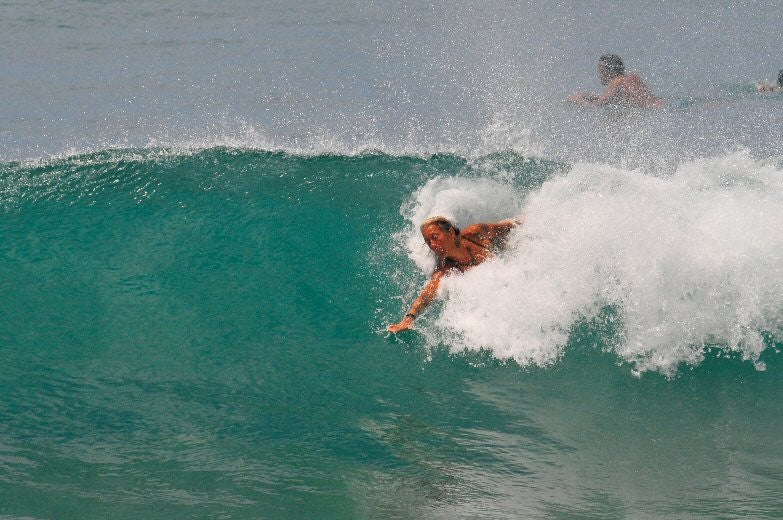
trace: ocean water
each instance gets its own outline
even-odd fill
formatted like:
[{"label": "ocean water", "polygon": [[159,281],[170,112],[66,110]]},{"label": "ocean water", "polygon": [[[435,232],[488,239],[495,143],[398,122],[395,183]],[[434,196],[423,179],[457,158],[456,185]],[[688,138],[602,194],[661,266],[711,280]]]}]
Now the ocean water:
[{"label": "ocean water", "polygon": [[[756,95],[755,81],[773,81],[782,65],[778,6],[750,2],[670,3],[440,3],[130,2],[64,0],[1,3],[0,203],[0,519],[171,518],[780,518],[783,514],[783,177],[783,94]],[[388,335],[425,282],[435,262],[417,232],[419,222],[438,213],[461,224],[524,216],[498,258],[446,281],[438,299],[407,333]],[[603,52],[616,52],[670,105],[658,110],[583,109],[563,101],[574,91],[599,91],[594,62]]]}]

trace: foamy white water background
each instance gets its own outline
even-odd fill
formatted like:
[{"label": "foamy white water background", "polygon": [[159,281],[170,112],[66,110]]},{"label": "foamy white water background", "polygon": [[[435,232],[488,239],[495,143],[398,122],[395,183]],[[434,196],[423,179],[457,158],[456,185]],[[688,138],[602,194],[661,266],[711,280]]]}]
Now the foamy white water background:
[{"label": "foamy white water background", "polygon": [[[745,359],[756,361],[764,346],[760,333],[779,333],[783,324],[783,205],[783,171],[777,161],[756,159],[744,150],[726,156],[683,163],[674,174],[659,176],[600,164],[580,163],[557,175],[524,199],[511,185],[485,179],[436,179],[423,186],[404,210],[412,224],[431,214],[444,214],[460,225],[522,213],[526,223],[513,233],[510,248],[496,259],[461,275],[450,276],[444,285],[442,313],[428,325],[422,325],[435,342],[447,335],[457,349],[489,349],[498,357],[545,366],[561,356],[571,328],[579,319],[597,317],[600,307],[616,304],[622,320],[622,336],[616,346],[618,356],[639,369],[672,373],[680,363],[695,364],[703,358],[705,346],[712,345],[740,353]],[[412,258],[426,274],[431,270],[432,260],[413,225],[406,241]]]}]

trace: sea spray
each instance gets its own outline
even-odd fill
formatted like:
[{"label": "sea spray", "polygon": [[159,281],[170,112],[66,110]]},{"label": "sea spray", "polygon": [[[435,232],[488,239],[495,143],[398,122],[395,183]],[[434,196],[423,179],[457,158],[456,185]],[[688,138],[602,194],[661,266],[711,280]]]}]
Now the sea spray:
[{"label": "sea spray", "polygon": [[[579,164],[547,181],[539,191],[529,193],[521,209],[516,202],[522,197],[504,184],[485,179],[433,179],[415,193],[405,213],[413,224],[429,214],[443,213],[462,225],[524,211],[525,223],[512,234],[509,248],[495,260],[463,274],[449,277],[443,285],[443,306],[436,318],[422,325],[431,341],[445,341],[454,349],[490,349],[498,358],[511,358],[522,364],[549,365],[562,355],[572,327],[580,320],[597,316],[605,306],[616,306],[622,320],[621,340],[613,347],[620,359],[633,365],[637,371],[655,370],[671,375],[680,364],[699,364],[708,345],[717,345],[756,363],[766,346],[761,334],[779,332],[783,321],[783,226],[783,171],[773,162],[756,159],[744,150],[722,156],[684,163],[672,175],[656,176],[601,164]],[[420,268],[428,270],[426,251],[415,231],[408,236],[409,253]]]}]

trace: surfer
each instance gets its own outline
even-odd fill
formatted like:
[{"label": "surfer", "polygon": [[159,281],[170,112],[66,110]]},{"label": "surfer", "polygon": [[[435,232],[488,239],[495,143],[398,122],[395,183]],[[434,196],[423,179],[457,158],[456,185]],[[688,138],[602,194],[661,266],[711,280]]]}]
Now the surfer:
[{"label": "surfer", "polygon": [[614,105],[640,107],[653,107],[665,105],[666,101],[656,97],[644,83],[637,73],[626,73],[623,61],[620,57],[614,54],[605,54],[600,57],[598,63],[598,75],[602,85],[606,85],[606,90],[600,95],[584,93],[578,93],[567,98],[571,102],[586,106],[593,106]]},{"label": "surfer", "polygon": [[493,250],[502,246],[511,230],[523,221],[516,219],[509,219],[494,223],[479,223],[470,225],[461,231],[444,217],[436,216],[427,219],[419,227],[426,243],[437,257],[437,265],[429,281],[412,305],[401,322],[388,326],[387,331],[394,333],[413,328],[414,319],[436,296],[443,277],[456,271],[463,272],[495,256]]},{"label": "surfer", "polygon": [[757,83],[756,89],[758,93],[778,92],[783,90],[783,68],[779,72],[776,84],[769,84]]}]

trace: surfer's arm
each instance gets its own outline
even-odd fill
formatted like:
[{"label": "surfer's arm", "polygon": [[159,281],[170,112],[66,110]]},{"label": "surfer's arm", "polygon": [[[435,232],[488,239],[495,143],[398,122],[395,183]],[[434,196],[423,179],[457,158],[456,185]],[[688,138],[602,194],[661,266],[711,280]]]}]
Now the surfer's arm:
[{"label": "surfer's arm", "polygon": [[505,238],[511,231],[515,227],[523,224],[523,219],[522,216],[511,219],[505,219],[495,223],[487,224],[492,234],[492,239],[501,238]]},{"label": "surfer's arm", "polygon": [[586,101],[587,104],[591,106],[601,106],[615,102],[618,93],[620,89],[620,84],[617,82],[613,82],[608,85],[606,89],[602,94],[595,96],[591,96]]},{"label": "surfer's arm", "polygon": [[600,95],[590,94],[577,94],[570,97],[569,101],[585,106],[600,106],[616,102],[616,99],[624,85],[622,76],[621,78],[616,78],[610,82],[604,92]]},{"label": "surfer's arm", "polygon": [[388,326],[387,331],[394,333],[413,328],[414,321],[418,314],[436,297],[440,284],[440,279],[448,272],[438,268],[433,274],[431,278],[420,294],[413,303],[401,322]]},{"label": "surfer's arm", "polygon": [[599,96],[594,94],[582,93],[577,93],[569,96],[568,101],[574,103],[585,106],[590,106],[594,105]]},{"label": "surfer's arm", "polygon": [[513,219],[507,219],[492,223],[485,223],[473,224],[465,228],[462,233],[470,238],[484,242],[491,246],[495,241],[505,239],[513,228],[523,223],[522,217],[518,217]]}]

